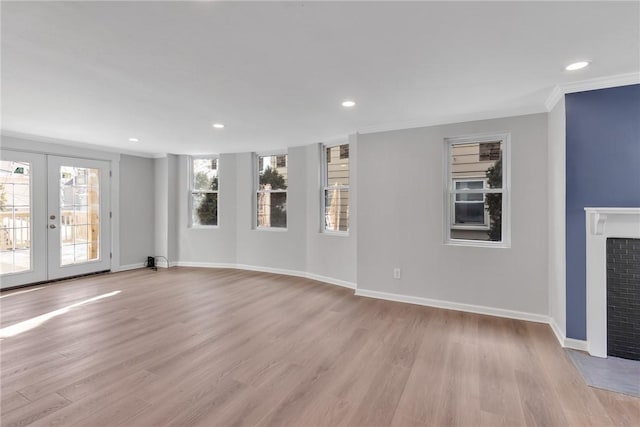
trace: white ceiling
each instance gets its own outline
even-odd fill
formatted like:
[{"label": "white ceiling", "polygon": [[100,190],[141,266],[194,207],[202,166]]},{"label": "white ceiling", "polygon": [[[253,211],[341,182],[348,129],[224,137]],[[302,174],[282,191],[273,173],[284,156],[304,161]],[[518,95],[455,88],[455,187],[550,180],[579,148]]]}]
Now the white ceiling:
[{"label": "white ceiling", "polygon": [[[339,138],[355,131],[457,121],[475,116],[486,117],[544,111],[544,102],[555,84],[640,70],[640,3],[478,2],[258,2],[2,2],[2,130],[8,134],[27,134],[149,153],[216,153],[276,149]],[[564,65],[582,59],[594,61],[587,69],[571,73],[564,70]],[[339,105],[347,97],[359,103],[349,111]],[[225,130],[212,129],[213,122],[225,123]],[[127,141],[130,137],[140,138],[138,144]]]}]

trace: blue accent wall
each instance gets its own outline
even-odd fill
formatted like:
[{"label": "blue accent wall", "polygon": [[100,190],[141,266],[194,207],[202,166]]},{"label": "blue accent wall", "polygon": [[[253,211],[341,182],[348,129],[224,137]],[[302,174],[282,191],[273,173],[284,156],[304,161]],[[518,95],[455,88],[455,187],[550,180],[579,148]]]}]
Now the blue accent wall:
[{"label": "blue accent wall", "polygon": [[566,95],[566,293],[567,337],[577,339],[586,340],[586,265],[585,207],[640,207],[640,84],[576,93]]}]

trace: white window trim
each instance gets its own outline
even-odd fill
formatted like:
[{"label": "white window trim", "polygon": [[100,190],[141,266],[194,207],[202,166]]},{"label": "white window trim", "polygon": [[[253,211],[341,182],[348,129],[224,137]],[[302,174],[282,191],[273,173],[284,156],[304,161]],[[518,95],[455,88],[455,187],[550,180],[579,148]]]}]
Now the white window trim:
[{"label": "white window trim", "polygon": [[[262,193],[288,193],[289,181],[289,169],[288,150],[276,150],[274,151],[260,152],[254,153],[253,160],[253,184],[254,190],[252,200],[252,207],[253,211],[252,220],[253,224],[252,229],[256,231],[265,231],[284,232],[288,231],[289,217],[289,213],[287,209],[287,227],[266,227],[258,225],[257,198],[257,194]],[[260,190],[259,183],[259,173],[258,169],[259,163],[259,157],[272,156],[281,156],[283,155],[287,156],[286,162],[287,174],[287,189],[285,190],[280,189],[274,190]],[[287,206],[288,208],[289,199],[287,194]]]},{"label": "white window trim", "polygon": [[[188,156],[188,175],[189,173],[188,181],[189,185],[188,192],[188,228],[199,229],[215,229],[220,227],[220,205],[220,198],[219,194],[220,190],[220,168],[221,164],[219,155],[207,154],[209,155],[196,155]],[[193,206],[192,197],[194,193],[209,194],[218,194],[218,216],[217,225],[209,225],[193,224]],[[217,159],[218,190],[194,190],[193,159]]]},{"label": "white window trim", "polygon": [[[443,233],[445,245],[457,246],[503,248],[511,248],[511,211],[510,206],[511,180],[511,161],[510,134],[506,132],[497,132],[497,133],[452,137],[444,139],[443,174],[443,188],[444,226]],[[450,176],[452,167],[450,163],[452,146],[456,144],[493,142],[498,140],[502,141],[503,177],[503,184],[502,189],[482,189],[483,194],[494,193],[502,193],[502,240],[498,242],[461,239],[451,239],[451,228],[458,229],[457,225],[453,227],[451,195],[461,191],[453,189],[453,180]]]},{"label": "white window trim", "polygon": [[[327,190],[333,190],[337,188],[339,190],[349,190],[349,211],[351,207],[351,194],[350,185],[346,186],[342,185],[338,186],[328,186],[328,166],[326,154],[327,150],[328,149],[343,145],[349,145],[349,140],[340,140],[335,142],[324,144],[320,144],[321,172],[320,207],[320,233],[330,236],[337,236],[348,237],[351,223],[351,218],[349,218],[349,223],[346,231],[327,230],[325,214],[326,210],[326,199],[325,194]],[[349,147],[349,183],[351,183],[351,147]]]}]

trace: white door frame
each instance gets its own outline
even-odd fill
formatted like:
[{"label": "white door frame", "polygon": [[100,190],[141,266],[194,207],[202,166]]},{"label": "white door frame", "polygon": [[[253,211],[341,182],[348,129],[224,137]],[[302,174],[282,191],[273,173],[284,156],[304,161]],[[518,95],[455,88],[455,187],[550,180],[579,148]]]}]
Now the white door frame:
[{"label": "white door frame", "polygon": [[[97,272],[111,269],[111,259],[110,228],[111,224],[110,205],[110,163],[106,161],[47,155],[47,171],[48,175],[47,186],[47,213],[48,221],[47,236],[48,272],[47,279],[51,280]],[[62,228],[60,198],[61,185],[60,170],[61,166],[98,169],[99,173],[99,226],[98,230],[99,238],[99,244],[98,259],[75,264],[61,265],[61,232]]]},{"label": "white door frame", "polygon": [[[119,195],[119,171],[120,153],[95,150],[90,148],[86,145],[77,144],[73,146],[74,143],[66,141],[54,140],[51,142],[43,142],[4,135],[1,135],[0,149],[51,155],[99,160],[105,160],[110,162],[112,172],[110,197],[113,216],[111,222],[111,250],[112,254],[111,271],[120,271],[120,265],[119,213],[119,206],[120,202]],[[131,153],[135,155],[139,153]]]}]

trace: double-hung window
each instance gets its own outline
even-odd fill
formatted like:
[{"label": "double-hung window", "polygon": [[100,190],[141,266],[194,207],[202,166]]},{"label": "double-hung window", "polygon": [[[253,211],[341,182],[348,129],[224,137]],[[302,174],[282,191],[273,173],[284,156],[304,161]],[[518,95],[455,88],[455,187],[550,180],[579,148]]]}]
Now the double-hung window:
[{"label": "double-hung window", "polygon": [[190,194],[191,226],[218,226],[218,192],[219,188],[218,173],[218,158],[214,157],[192,157],[190,164]]},{"label": "double-hung window", "polygon": [[445,239],[447,243],[483,246],[510,246],[509,213],[509,134],[504,134],[451,138],[446,138],[445,185]]},{"label": "double-hung window", "polygon": [[349,176],[350,172],[349,155],[349,144],[342,144],[334,146],[324,146],[323,154],[323,203],[322,212],[323,222],[322,229],[326,232],[339,232],[346,233],[349,229]]},{"label": "double-hung window", "polygon": [[275,155],[256,155],[258,165],[257,169],[256,180],[257,193],[256,197],[257,215],[256,226],[259,228],[287,228],[287,194],[288,180],[287,168],[288,158],[287,154],[279,154]]}]

